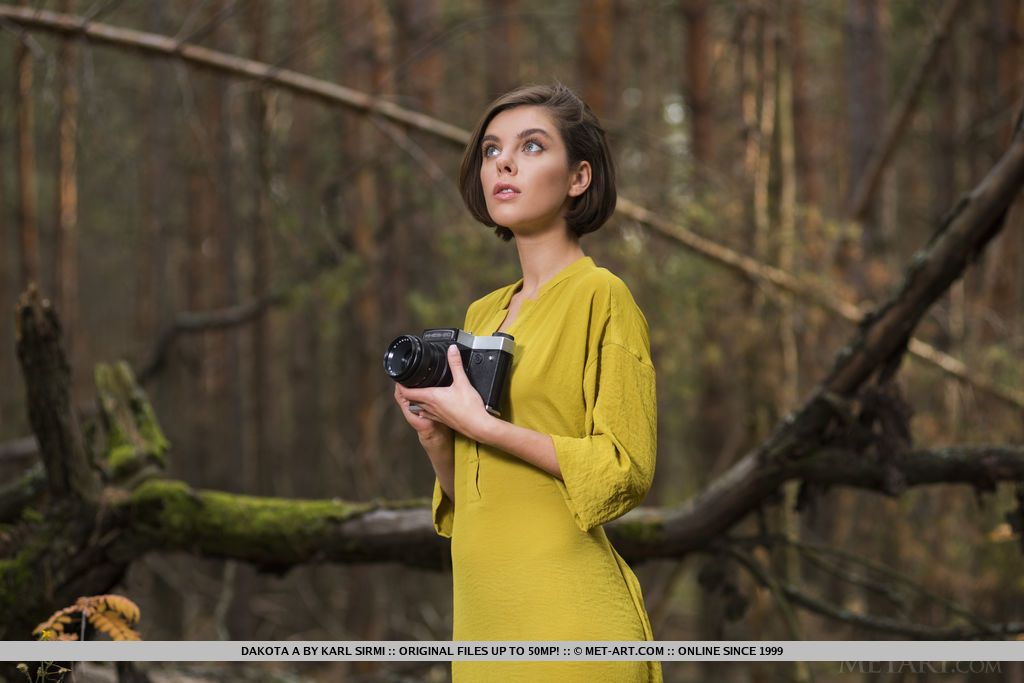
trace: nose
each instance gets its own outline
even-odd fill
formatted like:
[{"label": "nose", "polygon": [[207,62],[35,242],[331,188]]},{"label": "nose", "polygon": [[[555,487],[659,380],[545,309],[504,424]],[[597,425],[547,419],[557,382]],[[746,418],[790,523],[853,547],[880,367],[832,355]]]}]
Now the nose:
[{"label": "nose", "polygon": [[500,156],[495,158],[496,165],[499,175],[503,173],[515,174],[515,166],[511,157],[507,153],[503,151]]}]

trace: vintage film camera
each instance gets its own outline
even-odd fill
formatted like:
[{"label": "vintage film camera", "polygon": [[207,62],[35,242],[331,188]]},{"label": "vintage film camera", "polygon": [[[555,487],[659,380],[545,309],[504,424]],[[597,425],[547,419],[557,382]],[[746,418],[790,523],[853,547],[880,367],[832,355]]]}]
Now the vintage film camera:
[{"label": "vintage film camera", "polygon": [[[447,361],[447,348],[454,343],[459,350],[466,373],[472,385],[481,396],[488,412],[500,418],[499,408],[512,365],[515,343],[511,335],[499,332],[492,336],[476,336],[456,328],[425,329],[421,336],[403,335],[396,338],[388,346],[384,356],[384,369],[393,380],[409,388],[448,386],[452,384],[452,377]],[[418,406],[411,404],[410,410],[418,413]]]}]

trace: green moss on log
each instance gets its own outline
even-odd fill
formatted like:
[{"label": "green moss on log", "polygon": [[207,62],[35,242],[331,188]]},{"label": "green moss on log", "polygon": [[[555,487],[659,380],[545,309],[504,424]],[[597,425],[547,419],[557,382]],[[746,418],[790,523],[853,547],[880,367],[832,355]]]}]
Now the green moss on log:
[{"label": "green moss on log", "polygon": [[379,506],[372,504],[356,504],[326,500],[300,500],[239,495],[213,491],[195,491],[181,481],[149,480],[134,490],[131,500],[133,525],[142,535],[151,535],[154,542],[164,549],[199,550],[206,554],[288,564],[318,555],[319,547],[332,527]]},{"label": "green moss on log", "polygon": [[148,464],[154,464],[162,469],[166,467],[166,454],[170,445],[162,431],[148,398],[136,382],[129,366],[122,361],[112,365],[98,364],[95,373],[97,391],[102,411],[101,418],[107,440],[102,456],[103,464],[114,479],[123,479],[135,473]]}]

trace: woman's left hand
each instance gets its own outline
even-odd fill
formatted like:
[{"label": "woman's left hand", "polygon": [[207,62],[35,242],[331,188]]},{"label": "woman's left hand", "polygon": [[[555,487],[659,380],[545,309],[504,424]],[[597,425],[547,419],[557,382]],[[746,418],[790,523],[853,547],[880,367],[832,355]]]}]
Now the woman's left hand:
[{"label": "woman's left hand", "polygon": [[420,415],[447,425],[454,430],[473,440],[481,441],[488,427],[495,418],[487,412],[482,399],[466,375],[458,348],[453,344],[448,347],[448,364],[454,381],[450,386],[413,389],[398,385],[398,390],[403,398],[420,406]]}]

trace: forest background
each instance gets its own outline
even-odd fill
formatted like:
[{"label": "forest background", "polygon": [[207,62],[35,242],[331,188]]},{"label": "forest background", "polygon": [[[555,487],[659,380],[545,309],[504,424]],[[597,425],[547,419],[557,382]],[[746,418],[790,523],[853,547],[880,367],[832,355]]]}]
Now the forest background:
[{"label": "forest background", "polygon": [[[460,323],[470,301],[520,277],[515,250],[468,217],[454,184],[465,133],[492,98],[522,83],[560,81],[578,90],[603,121],[617,163],[621,210],[601,232],[583,238],[585,252],[626,280],[648,320],[658,381],[659,453],[648,513],[685,506],[760,444],[819,387],[865,312],[894,295],[908,265],[1010,146],[1022,99],[1024,2],[943,0],[597,0],[107,1],[62,0],[21,4],[164,37],[274,67],[259,78],[204,67],[194,58],[65,35],[0,8],[0,397],[0,482],[14,482],[40,460],[15,347],[15,303],[31,281],[52,301],[63,325],[74,403],[84,422],[97,417],[94,365],[124,358],[139,378],[171,447],[165,475],[200,489],[289,498],[407,502],[430,494],[433,471],[396,408],[380,362],[385,343],[398,334]],[[882,492],[843,486],[801,487],[789,480],[728,528],[733,545],[631,555],[657,639],[893,638],[940,634],[1017,636],[1024,588],[1014,485],[911,486]],[[451,590],[444,539],[431,539],[436,569],[413,568],[400,562],[304,562],[276,574],[205,551],[148,552],[132,563],[114,589],[140,603],[145,639],[443,640],[451,637]],[[901,397],[886,404],[898,419],[884,446],[933,452],[968,444],[997,444],[1020,472],[1024,378],[1024,222],[1019,189],[999,234],[923,316],[893,385]],[[320,680],[446,680],[447,664],[351,664],[287,668]],[[829,679],[836,667],[716,667],[721,680]],[[706,679],[706,666],[666,664],[666,681]],[[328,92],[314,82],[274,81],[294,72],[351,89]],[[426,499],[413,506],[428,524]]]}]

